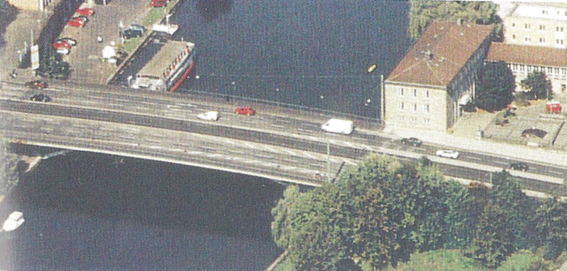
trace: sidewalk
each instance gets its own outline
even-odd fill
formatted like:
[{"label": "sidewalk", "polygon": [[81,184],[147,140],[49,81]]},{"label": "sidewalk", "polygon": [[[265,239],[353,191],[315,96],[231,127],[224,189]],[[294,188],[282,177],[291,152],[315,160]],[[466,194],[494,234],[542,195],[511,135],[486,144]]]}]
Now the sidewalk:
[{"label": "sidewalk", "polygon": [[419,130],[398,128],[384,129],[384,135],[394,138],[416,137],[425,142],[447,146],[457,149],[466,149],[472,151],[491,154],[497,156],[510,159],[531,160],[531,161],[562,166],[567,166],[567,153],[558,151],[536,148],[532,148],[525,146],[491,142],[484,140],[479,140],[473,137],[460,135],[457,131],[453,134],[441,132]]}]

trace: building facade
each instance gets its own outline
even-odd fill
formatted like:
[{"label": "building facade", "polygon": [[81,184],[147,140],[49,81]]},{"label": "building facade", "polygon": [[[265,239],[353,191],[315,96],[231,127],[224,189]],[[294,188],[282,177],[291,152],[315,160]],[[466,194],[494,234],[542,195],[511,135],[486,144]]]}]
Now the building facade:
[{"label": "building facade", "polygon": [[422,35],[386,79],[384,83],[384,104],[385,110],[383,118],[389,128],[407,128],[445,131],[453,125],[461,115],[465,106],[473,101],[475,93],[475,81],[478,69],[482,66],[492,39],[492,26],[479,25],[466,23],[437,21],[430,24]]},{"label": "building facade", "polygon": [[19,9],[25,10],[38,11],[43,11],[47,5],[48,5],[53,1],[51,0],[8,0],[8,3],[14,6]]},{"label": "building facade", "polygon": [[495,62],[502,61],[506,62],[508,66],[514,74],[516,83],[516,91],[524,91],[521,86],[520,82],[526,78],[528,74],[534,71],[543,71],[552,84],[552,89],[554,94],[567,94],[567,49],[517,45],[498,43],[493,43],[486,58],[486,62]]},{"label": "building facade", "polygon": [[508,44],[539,46],[554,48],[567,48],[567,4],[559,3],[518,3],[508,16],[504,18],[504,42]]}]

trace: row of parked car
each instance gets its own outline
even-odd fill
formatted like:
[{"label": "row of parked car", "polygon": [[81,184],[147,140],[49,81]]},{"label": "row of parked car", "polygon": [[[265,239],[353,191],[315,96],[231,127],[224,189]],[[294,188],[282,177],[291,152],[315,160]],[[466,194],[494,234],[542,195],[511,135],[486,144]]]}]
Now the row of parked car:
[{"label": "row of parked car", "polygon": [[[79,28],[84,26],[89,21],[88,17],[94,14],[94,10],[91,8],[80,8],[76,10],[74,15],[67,23],[68,26]],[[64,37],[58,39],[52,44],[53,48],[57,51],[57,53],[66,55],[70,53],[72,47],[77,45],[77,41],[71,38]]]}]

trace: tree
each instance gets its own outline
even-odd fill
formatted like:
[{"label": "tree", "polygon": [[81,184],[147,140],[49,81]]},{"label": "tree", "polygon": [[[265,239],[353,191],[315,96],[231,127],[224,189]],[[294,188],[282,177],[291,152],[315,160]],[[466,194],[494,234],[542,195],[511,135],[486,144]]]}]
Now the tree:
[{"label": "tree", "polygon": [[507,67],[506,63],[500,61],[498,62],[491,62],[487,63],[480,69],[478,77],[476,81],[476,92],[475,97],[476,105],[480,108],[491,112],[503,109],[513,101],[513,94],[515,87],[515,80],[511,70]]},{"label": "tree", "polygon": [[[411,38],[415,40],[424,32],[426,28],[432,21],[437,20],[456,21],[460,19],[461,21],[482,24],[497,24],[501,25],[501,19],[496,15],[497,5],[489,1],[433,1],[411,0],[410,7],[408,32]],[[498,25],[495,29],[502,29]]]},{"label": "tree", "polygon": [[508,226],[508,218],[506,214],[491,202],[488,203],[483,210],[478,224],[473,243],[473,251],[472,255],[474,259],[479,261],[489,268],[496,268],[509,256],[514,252],[514,247],[512,243],[514,242],[514,234]]},{"label": "tree", "polygon": [[511,230],[514,235],[514,246],[516,250],[536,247],[536,240],[532,233],[535,232],[535,225],[532,220],[535,214],[535,200],[529,198],[521,189],[516,179],[506,170],[492,174],[492,182],[493,186],[489,193],[490,199],[498,209],[504,212],[508,218],[508,222],[505,226]]},{"label": "tree", "polygon": [[289,246],[289,231],[291,220],[290,218],[292,209],[294,208],[300,194],[298,186],[292,185],[287,187],[283,194],[283,197],[272,210],[272,215],[274,219],[271,224],[271,230],[275,243],[281,248],[286,250]]},{"label": "tree", "polygon": [[552,88],[551,81],[547,79],[545,72],[541,71],[534,71],[529,73],[527,78],[522,80],[521,83],[522,88],[529,90],[526,94],[528,99],[534,99],[545,98],[552,99]]},{"label": "tree", "polygon": [[0,161],[2,161],[0,168],[0,195],[4,194],[19,181],[19,174],[18,167],[19,159],[17,155],[9,152],[7,142],[3,140],[0,140]]},{"label": "tree", "polygon": [[553,260],[559,256],[565,249],[567,245],[567,203],[564,202],[556,198],[550,198],[543,203],[540,208],[536,209],[536,214],[534,220],[536,224],[536,231],[541,242],[544,246],[544,259],[549,260]]}]

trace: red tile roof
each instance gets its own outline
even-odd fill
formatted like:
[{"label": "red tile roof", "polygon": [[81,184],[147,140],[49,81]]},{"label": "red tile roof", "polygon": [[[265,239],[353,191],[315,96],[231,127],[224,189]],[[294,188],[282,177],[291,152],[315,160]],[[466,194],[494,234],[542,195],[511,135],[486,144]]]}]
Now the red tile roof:
[{"label": "red tile roof", "polygon": [[487,56],[486,61],[503,61],[508,63],[527,64],[529,65],[546,66],[567,67],[567,49],[553,48],[538,46],[532,46],[518,45],[499,43],[492,43]]},{"label": "red tile roof", "polygon": [[492,31],[492,26],[466,23],[459,25],[455,22],[449,22],[435,21],[428,26],[426,30],[396,67],[390,74],[386,80],[388,81],[440,86],[445,87],[455,76],[467,61]]}]

